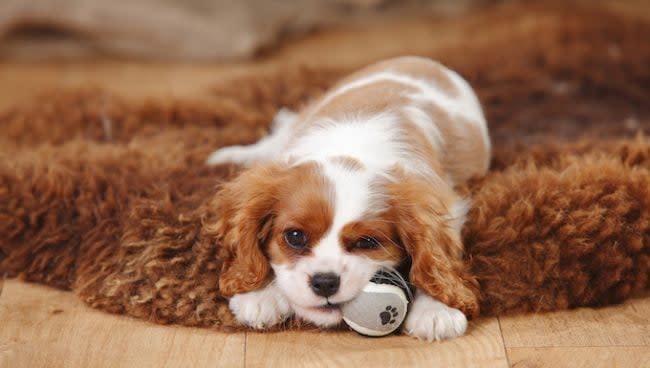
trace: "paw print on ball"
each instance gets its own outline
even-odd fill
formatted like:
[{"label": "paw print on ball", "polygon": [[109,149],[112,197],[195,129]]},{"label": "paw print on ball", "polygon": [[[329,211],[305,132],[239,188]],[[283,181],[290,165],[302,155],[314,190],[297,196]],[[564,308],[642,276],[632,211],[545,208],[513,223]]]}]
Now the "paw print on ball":
[{"label": "paw print on ball", "polygon": [[390,305],[385,308],[385,311],[382,311],[379,315],[382,325],[392,324],[396,322],[395,317],[399,316],[398,315],[398,312],[396,308]]}]

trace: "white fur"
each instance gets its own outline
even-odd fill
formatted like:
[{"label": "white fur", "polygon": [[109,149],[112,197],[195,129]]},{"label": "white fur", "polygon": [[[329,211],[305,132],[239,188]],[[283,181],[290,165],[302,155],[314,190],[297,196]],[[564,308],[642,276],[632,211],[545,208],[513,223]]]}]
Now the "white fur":
[{"label": "white fur", "polygon": [[467,320],[465,315],[459,310],[448,306],[418,290],[414,301],[410,307],[408,315],[403,328],[406,333],[419,339],[429,341],[439,340],[457,337],[465,333],[467,326]]},{"label": "white fur", "polygon": [[292,311],[289,302],[282,292],[279,290],[275,281],[274,281],[262,289],[242,294],[238,294],[232,297],[229,302],[229,307],[239,322],[248,326],[258,329],[268,328],[282,322],[292,315]]},{"label": "white fur", "polygon": [[[319,309],[327,303],[336,304],[348,301],[355,297],[379,268],[396,265],[389,262],[381,263],[362,256],[350,254],[344,251],[339,243],[339,233],[344,226],[383,206],[385,200],[380,193],[374,193],[371,182],[378,177],[387,177],[387,170],[396,164],[413,173],[435,180],[442,180],[440,174],[434,171],[423,158],[413,153],[401,137],[404,133],[398,123],[400,114],[408,116],[436,150],[444,150],[445,140],[435,121],[423,109],[432,102],[452,116],[462,116],[466,124],[479,125],[486,145],[490,144],[485,120],[479,103],[470,86],[457,74],[432,61],[448,75],[459,91],[458,96],[450,95],[433,81],[420,79],[402,72],[388,70],[367,75],[340,87],[324,96],[318,105],[312,107],[302,119],[310,120],[310,112],[317,111],[341,93],[383,81],[392,81],[414,87],[416,91],[407,95],[411,102],[397,111],[386,111],[370,115],[354,112],[340,120],[325,119],[311,123],[312,127],[298,137],[295,132],[296,115],[286,110],[281,111],[275,119],[271,135],[250,146],[236,146],[223,148],[212,153],[207,161],[208,165],[232,162],[247,165],[260,161],[273,161],[297,164],[307,161],[314,161],[320,164],[326,177],[334,184],[335,196],[333,225],[312,250],[312,255],[302,257],[292,265],[272,264],[275,275],[274,282],[262,290],[234,296],[230,301],[230,306],[239,321],[255,328],[265,328],[281,322],[292,313],[319,326],[330,326],[340,323],[342,319],[340,309]],[[458,310],[449,307],[418,290],[403,329],[409,334],[428,341],[463,335],[467,325],[466,317]],[[310,277],[317,272],[334,272],[341,277],[340,289],[329,298],[317,296],[309,287]],[[459,234],[469,206],[468,202],[462,201],[451,207],[450,220],[455,231]],[[342,155],[349,156],[363,163],[364,170],[348,170],[331,159]],[[460,134],[469,127],[460,125],[454,129]]]},{"label": "white fur", "polygon": [[465,222],[468,213],[471,207],[471,202],[468,200],[460,200],[452,205],[450,210],[451,222],[451,226],[454,232],[460,236],[462,228]]}]

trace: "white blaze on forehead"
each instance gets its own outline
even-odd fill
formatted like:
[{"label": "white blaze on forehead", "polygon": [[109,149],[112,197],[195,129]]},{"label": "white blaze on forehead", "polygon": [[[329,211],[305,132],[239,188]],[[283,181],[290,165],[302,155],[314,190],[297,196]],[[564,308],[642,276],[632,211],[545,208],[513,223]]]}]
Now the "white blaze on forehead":
[{"label": "white blaze on forehead", "polygon": [[325,175],[329,178],[336,188],[336,201],[332,229],[341,228],[348,223],[359,220],[368,210],[371,194],[371,185],[372,173],[366,170],[362,170],[356,171],[348,170],[337,165],[329,164],[325,166]]},{"label": "white blaze on forehead", "polygon": [[341,231],[345,225],[359,220],[368,212],[372,197],[370,181],[372,175],[366,170],[349,170],[336,164],[328,163],[324,165],[324,174],[334,184],[335,192],[334,214],[332,225],[326,234],[312,250],[314,257],[316,272],[344,272],[347,265],[346,257],[340,237]]}]

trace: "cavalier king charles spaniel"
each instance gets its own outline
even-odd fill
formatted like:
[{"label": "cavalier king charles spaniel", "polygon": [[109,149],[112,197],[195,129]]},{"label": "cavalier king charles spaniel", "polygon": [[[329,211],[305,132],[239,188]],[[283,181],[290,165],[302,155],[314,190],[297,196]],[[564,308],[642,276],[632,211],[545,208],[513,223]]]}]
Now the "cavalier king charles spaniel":
[{"label": "cavalier king charles spaniel", "polygon": [[206,227],[221,243],[224,256],[219,286],[237,320],[250,327],[262,329],[281,323],[292,315],[322,327],[339,325],[342,320],[340,306],[354,298],[379,269],[408,269],[408,280],[417,289],[403,328],[407,334],[429,341],[455,337],[464,334],[468,319],[479,314],[478,285],[464,264],[461,230],[470,203],[455,192],[454,187],[471,177],[486,174],[490,159],[490,142],[486,123],[479,101],[468,83],[456,73],[429,59],[417,57],[401,57],[373,64],[343,79],[325,94],[297,113],[282,109],[274,120],[271,134],[252,145],[226,147],[211,153],[208,164],[236,163],[247,167],[238,177],[224,185],[212,204],[222,217]]}]

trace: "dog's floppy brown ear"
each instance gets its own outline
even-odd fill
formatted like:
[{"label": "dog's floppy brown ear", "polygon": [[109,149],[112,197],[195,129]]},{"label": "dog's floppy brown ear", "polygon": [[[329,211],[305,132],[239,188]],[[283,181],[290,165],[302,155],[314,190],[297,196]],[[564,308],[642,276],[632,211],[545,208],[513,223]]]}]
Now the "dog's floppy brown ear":
[{"label": "dog's floppy brown ear", "polygon": [[392,206],[396,211],[398,222],[398,232],[401,240],[411,259],[410,282],[423,292],[451,307],[459,309],[468,317],[475,317],[479,314],[478,293],[478,283],[469,273],[463,258],[464,249],[460,233],[466,205],[443,180],[432,182],[424,178],[402,174],[394,183],[390,184],[391,197],[395,202]]},{"label": "dog's floppy brown ear", "polygon": [[273,208],[276,202],[276,194],[282,170],[281,166],[274,164],[268,164],[247,169],[235,179],[225,184],[217,194],[211,204],[210,210],[215,212],[216,221],[206,224],[204,229],[208,235],[216,240],[220,247],[218,255],[222,263],[222,267],[219,280],[219,287],[222,295],[228,297],[258,289],[264,286],[270,276],[270,267],[269,262],[262,248],[271,231],[273,218]]}]

